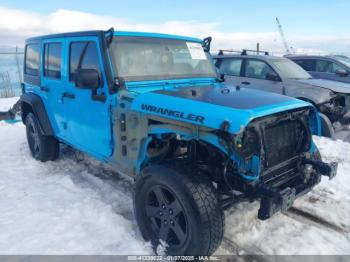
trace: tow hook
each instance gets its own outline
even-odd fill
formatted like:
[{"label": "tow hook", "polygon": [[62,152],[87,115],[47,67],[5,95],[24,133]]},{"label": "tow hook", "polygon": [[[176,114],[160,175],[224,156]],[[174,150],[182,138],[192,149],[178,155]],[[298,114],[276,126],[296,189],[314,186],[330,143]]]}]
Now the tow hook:
[{"label": "tow hook", "polygon": [[336,176],[338,167],[338,163],[334,162],[332,162],[328,164],[329,168],[329,172],[328,172],[325,174],[324,175],[329,177],[329,180],[333,179]]},{"label": "tow hook", "polygon": [[333,179],[336,176],[337,172],[338,164],[337,162],[333,162],[327,163],[320,161],[308,159],[305,159],[304,162],[306,164],[311,164],[315,170],[319,172],[321,175],[329,177],[329,180]]}]

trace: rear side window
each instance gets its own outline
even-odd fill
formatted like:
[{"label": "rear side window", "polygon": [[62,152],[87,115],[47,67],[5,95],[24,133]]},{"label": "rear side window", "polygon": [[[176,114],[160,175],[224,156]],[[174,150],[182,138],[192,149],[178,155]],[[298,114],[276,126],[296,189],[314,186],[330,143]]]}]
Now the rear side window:
[{"label": "rear side window", "polygon": [[25,58],[25,71],[24,69],[25,74],[33,76],[39,76],[39,72],[40,50],[40,45],[38,44],[30,44],[26,46],[26,48],[25,53],[26,51]]},{"label": "rear side window", "polygon": [[292,60],[296,63],[304,69],[304,70],[309,71],[315,71],[315,67],[316,61],[311,59],[308,59],[304,60]]},{"label": "rear side window", "polygon": [[316,71],[319,72],[327,72],[328,70],[328,69],[330,62],[325,60],[317,60],[316,65]]},{"label": "rear side window", "polygon": [[256,60],[252,60],[248,59],[246,62],[245,71],[245,76],[247,77],[261,79],[267,79],[267,74],[272,74],[276,75],[276,74],[272,68],[266,63],[262,61]]},{"label": "rear side window", "polygon": [[59,79],[61,78],[61,43],[49,43],[44,45],[44,76],[45,76],[52,78]]},{"label": "rear side window", "polygon": [[75,76],[77,68],[78,69],[93,69],[97,70],[101,78],[101,69],[99,61],[98,50],[95,42],[73,42],[70,46],[70,67],[69,80],[74,82],[75,80]]},{"label": "rear side window", "polygon": [[226,58],[221,61],[220,68],[219,67],[221,75],[222,74],[234,76],[240,76],[242,61],[242,59],[230,59]]}]

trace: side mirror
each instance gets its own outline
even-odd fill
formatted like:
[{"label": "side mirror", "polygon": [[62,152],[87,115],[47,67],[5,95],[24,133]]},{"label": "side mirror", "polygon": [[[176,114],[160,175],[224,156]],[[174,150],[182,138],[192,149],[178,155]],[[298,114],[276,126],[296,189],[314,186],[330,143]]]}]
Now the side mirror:
[{"label": "side mirror", "polygon": [[348,76],[349,75],[349,71],[348,73],[345,69],[337,69],[335,73],[340,76]]},{"label": "side mirror", "polygon": [[280,77],[276,74],[271,73],[267,73],[265,77],[267,80],[276,81],[281,81]]},{"label": "side mirror", "polygon": [[96,89],[100,87],[101,85],[100,77],[98,71],[94,69],[78,69],[77,71],[76,69],[75,83],[76,87],[82,89]]}]

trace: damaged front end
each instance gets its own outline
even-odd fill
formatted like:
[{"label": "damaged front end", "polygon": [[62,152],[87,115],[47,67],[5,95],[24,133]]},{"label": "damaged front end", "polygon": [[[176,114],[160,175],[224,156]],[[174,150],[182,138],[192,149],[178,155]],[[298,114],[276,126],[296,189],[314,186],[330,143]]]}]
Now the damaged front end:
[{"label": "damaged front end", "polygon": [[330,180],[336,175],[337,169],[337,163],[333,162],[329,163],[325,163],[318,159],[318,160],[305,157],[306,158],[302,158],[297,168],[286,170],[284,174],[289,176],[266,184],[264,182],[256,192],[257,196],[261,198],[261,202],[258,214],[258,219],[265,220],[269,218],[274,214],[281,211],[286,211],[292,206],[295,199],[307,193],[316,185],[321,181],[321,175],[328,176]]},{"label": "damaged front end", "polygon": [[344,129],[349,129],[350,121],[350,95],[348,94],[335,93],[329,101],[320,105],[319,106],[319,111],[327,116],[333,125],[333,126],[335,130]]},{"label": "damaged front end", "polygon": [[310,191],[314,186],[320,182],[322,175],[327,176],[331,179],[336,175],[337,167],[337,163],[326,163],[322,161],[319,153],[312,140],[312,117],[315,113],[312,108],[303,108],[253,120],[241,133],[235,135],[228,141],[226,136],[225,142],[221,141],[230,151],[232,161],[230,167],[226,169],[227,174],[225,175],[231,189],[241,192],[250,200],[260,199],[260,208],[258,214],[258,218],[264,220],[269,218],[277,212],[286,210],[291,207],[296,198]]}]

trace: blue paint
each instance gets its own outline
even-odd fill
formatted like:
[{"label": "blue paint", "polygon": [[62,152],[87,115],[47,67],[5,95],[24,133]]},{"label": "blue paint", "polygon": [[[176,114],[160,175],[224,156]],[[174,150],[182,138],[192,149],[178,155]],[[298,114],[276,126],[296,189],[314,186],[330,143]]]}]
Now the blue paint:
[{"label": "blue paint", "polygon": [[191,114],[204,116],[206,121],[201,125],[215,129],[219,129],[224,119],[230,122],[230,126],[229,133],[236,133],[240,131],[242,126],[243,127],[247,126],[249,122],[256,118],[270,115],[288,110],[305,107],[310,107],[309,103],[299,100],[294,99],[266,106],[254,108],[250,110],[244,109],[238,109],[221,106],[193,100],[149,92],[145,92],[136,96],[131,108],[133,110],[147,114],[152,114],[188,123],[197,125],[199,123],[186,119],[182,119],[172,116],[165,116],[160,113],[146,111],[141,108],[143,104],[151,103],[154,106],[182,112],[186,114]]},{"label": "blue paint", "polygon": [[[250,160],[246,160],[235,152],[229,157],[236,163],[239,168],[238,172],[240,176],[248,180],[252,181],[258,179],[260,175],[260,156],[254,155]],[[227,155],[229,153],[226,148],[224,148],[222,144],[221,145],[218,138],[216,135],[208,133],[199,137],[197,137],[193,134],[181,131],[177,131],[176,134],[180,135],[182,140],[187,141],[195,139],[199,139],[208,143],[212,145],[217,148],[225,154]],[[156,135],[163,134],[170,134],[174,132],[173,130],[159,127],[155,127],[150,130],[150,134]],[[146,159],[140,159],[140,162],[144,162]],[[251,175],[245,175],[249,173]]]},{"label": "blue paint", "polygon": [[152,140],[152,138],[150,135],[143,143],[143,144],[140,151],[140,155],[135,164],[136,166],[136,171],[137,173],[140,172],[141,169],[143,164],[148,162],[147,153],[147,149],[149,144]]},{"label": "blue paint", "polygon": [[[67,123],[67,109],[65,104],[63,103],[62,94],[67,91],[66,81],[67,73],[64,66],[66,63],[65,59],[65,55],[67,51],[67,47],[64,38],[56,38],[52,40],[45,40],[41,42],[41,48],[42,52],[41,59],[42,70],[40,71],[41,85],[42,86],[49,89],[49,92],[45,92],[39,88],[33,88],[33,92],[39,95],[44,103],[46,111],[53,129],[57,137],[64,139],[67,135],[67,131],[64,127]],[[61,46],[61,58],[62,56],[60,72],[61,70],[61,78],[59,79],[48,77],[44,75],[44,46],[51,43],[59,43]]]},{"label": "blue paint", "polygon": [[[40,71],[41,85],[49,89],[49,93],[42,90],[39,87],[25,83],[25,88],[26,92],[31,92],[40,96],[44,103],[48,116],[56,137],[61,141],[91,155],[99,159],[107,159],[112,153],[112,145],[111,120],[110,107],[109,103],[102,103],[91,99],[91,89],[78,89],[73,82],[69,80],[69,59],[70,45],[75,42],[89,41],[97,46],[97,53],[100,66],[103,85],[98,91],[98,93],[104,93],[109,98],[105,69],[102,62],[102,55],[99,41],[97,37],[66,37],[62,38],[46,39],[41,41],[41,48],[42,52],[41,59],[41,70]],[[44,76],[44,45],[51,43],[61,43],[61,77],[57,79],[50,77]],[[70,99],[63,96],[64,93],[70,93],[74,95],[75,99]]]},{"label": "blue paint", "polygon": [[[69,80],[68,70],[69,66],[69,52],[65,52],[65,56],[66,76],[64,81],[66,91],[75,95],[75,99],[64,99],[63,102],[67,112],[65,119],[67,122],[67,136],[65,140],[82,148],[82,151],[87,152],[100,158],[105,158],[110,156],[113,152],[112,141],[112,136],[111,129],[112,129],[111,120],[110,103],[97,101],[91,99],[92,89],[80,89],[76,88],[75,83]],[[102,56],[100,44],[97,37],[75,37],[73,38],[67,38],[66,43],[67,49],[73,42],[86,41],[91,42],[97,46],[98,53],[98,57],[101,73],[103,85],[99,89],[97,93],[104,93],[108,98],[109,94],[108,89],[105,69],[102,61]]]},{"label": "blue paint", "polygon": [[[125,89],[120,90],[114,94],[109,93],[106,75],[108,69],[102,62],[104,53],[102,53],[99,38],[92,36],[88,37],[68,37],[42,40],[41,45],[43,52],[45,44],[53,43],[61,43],[61,78],[57,79],[46,77],[41,69],[41,86],[48,88],[51,92],[45,92],[37,86],[25,83],[25,92],[31,92],[40,96],[43,101],[56,138],[69,145],[106,162],[117,162],[121,159],[112,159],[113,152],[119,146],[113,139],[112,116],[112,109],[118,106],[118,101],[121,93],[128,93],[133,99],[131,103],[131,111],[142,114],[146,117],[152,115],[177,121],[195,126],[205,127],[218,130],[226,119],[230,124],[228,132],[234,134],[241,132],[252,120],[288,110],[307,107],[312,105],[304,101],[293,99],[281,99],[271,104],[243,109],[233,105],[229,107],[202,101],[152,92],[159,90],[171,90],[175,92],[187,87],[199,87],[204,86],[214,88],[221,88],[225,85],[220,83],[214,78],[194,78],[148,81],[125,82]],[[97,94],[105,94],[106,102],[96,101],[91,98],[92,89],[78,89],[69,78],[69,57],[71,43],[81,41],[88,41],[94,43],[97,47],[103,85],[97,90]],[[209,132],[200,134],[185,128],[174,131],[170,125],[165,127],[156,126],[151,129],[142,143],[137,159],[130,159],[125,155],[125,163],[130,163],[137,173],[147,161],[147,148],[153,136],[158,137],[162,134],[176,133],[184,140],[201,140],[217,148],[225,154],[229,154],[225,146],[221,144],[217,135]],[[255,155],[248,161],[235,152],[229,156],[237,165],[239,175],[246,180],[253,181],[260,178],[261,169],[259,155]],[[202,39],[180,36],[163,34],[132,32],[118,32],[114,33],[117,42],[118,36],[151,37],[176,39],[201,43]],[[147,111],[141,106],[145,103],[156,107],[204,117],[203,123],[189,118],[183,118],[173,115],[163,115],[159,112]],[[243,89],[235,94],[235,99],[240,99],[249,103],[253,94],[255,99],[263,99],[270,95],[266,93]],[[315,135],[320,133],[320,120],[315,109],[310,111],[310,128]],[[70,93],[74,95],[74,99],[63,98],[63,93]],[[108,66],[113,67],[108,52],[105,58]],[[310,152],[316,152],[316,146],[312,143]],[[43,70],[44,58],[41,54],[41,65]],[[115,70],[110,73],[114,76]]]},{"label": "blue paint", "polygon": [[255,155],[251,158],[251,160],[250,161],[242,163],[242,160],[241,163],[239,171],[240,176],[244,178],[245,179],[253,181],[259,178],[260,174],[260,157]]},{"label": "blue paint", "polygon": [[2,120],[5,122],[9,124],[15,124],[19,122],[20,122],[22,121],[18,119],[14,119],[12,120]]}]

